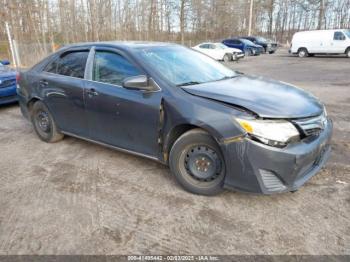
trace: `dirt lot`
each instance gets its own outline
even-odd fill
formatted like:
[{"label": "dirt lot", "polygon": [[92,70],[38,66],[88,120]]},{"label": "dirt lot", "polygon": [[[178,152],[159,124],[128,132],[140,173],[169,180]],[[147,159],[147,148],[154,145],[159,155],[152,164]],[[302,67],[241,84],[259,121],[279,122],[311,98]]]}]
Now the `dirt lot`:
[{"label": "dirt lot", "polygon": [[295,84],[313,93],[326,103],[328,111],[334,122],[333,155],[326,168],[297,192],[270,196],[253,195],[234,192],[227,192],[215,197],[201,197],[184,192],[175,182],[167,168],[149,160],[108,149],[101,146],[68,137],[56,144],[45,144],[38,139],[31,126],[21,115],[17,105],[0,106],[0,254],[204,254],[350,254],[350,59],[334,57],[318,57],[303,59],[288,56],[284,50],[277,54],[246,58],[238,63],[228,63],[232,67],[245,73],[262,75]]}]

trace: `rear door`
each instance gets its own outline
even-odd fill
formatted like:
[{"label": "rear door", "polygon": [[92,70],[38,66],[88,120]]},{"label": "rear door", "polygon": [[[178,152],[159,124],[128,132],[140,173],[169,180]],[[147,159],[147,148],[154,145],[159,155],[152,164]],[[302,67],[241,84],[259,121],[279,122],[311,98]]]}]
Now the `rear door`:
[{"label": "rear door", "polygon": [[86,110],[89,124],[90,136],[92,139],[121,148],[150,156],[157,156],[159,151],[158,142],[158,134],[160,111],[160,107],[162,95],[162,91],[152,92],[126,89],[122,87],[122,83],[125,78],[145,74],[127,55],[117,49],[101,48],[96,47],[91,67],[91,80],[86,86],[85,94],[86,100]]},{"label": "rear door", "polygon": [[38,81],[38,89],[42,94],[45,103],[48,107],[60,129],[67,132],[82,136],[86,136],[88,133],[87,122],[85,117],[84,100],[84,85],[86,81],[84,78],[86,64],[89,53],[89,49],[78,49],[76,50],[70,50],[61,54],[48,64],[42,72],[40,73]]}]

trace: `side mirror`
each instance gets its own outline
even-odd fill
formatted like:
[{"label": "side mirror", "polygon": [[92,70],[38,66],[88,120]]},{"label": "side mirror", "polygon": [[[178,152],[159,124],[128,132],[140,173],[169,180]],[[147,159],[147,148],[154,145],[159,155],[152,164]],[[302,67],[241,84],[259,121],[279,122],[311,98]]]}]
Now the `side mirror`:
[{"label": "side mirror", "polygon": [[129,77],[124,80],[122,84],[123,87],[127,89],[141,90],[150,91],[156,91],[160,89],[156,86],[158,85],[154,85],[154,81],[149,81],[149,79],[144,75],[139,75],[137,76]]},{"label": "side mirror", "polygon": [[0,60],[0,63],[3,65],[10,65],[10,61],[8,60]]}]

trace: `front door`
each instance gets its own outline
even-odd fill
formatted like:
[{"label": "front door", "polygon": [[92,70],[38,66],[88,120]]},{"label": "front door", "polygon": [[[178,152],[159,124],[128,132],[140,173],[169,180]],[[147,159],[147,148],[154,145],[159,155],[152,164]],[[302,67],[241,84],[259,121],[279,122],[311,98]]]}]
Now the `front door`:
[{"label": "front door", "polygon": [[337,31],[335,32],[334,33],[333,40],[331,44],[331,47],[332,53],[344,53],[346,48],[346,38],[342,31]]},{"label": "front door", "polygon": [[122,87],[122,83],[125,78],[145,74],[144,72],[119,51],[108,49],[96,49],[94,56],[92,70],[92,80],[87,83],[85,91],[86,107],[86,113],[88,118],[90,134],[91,139],[136,152],[152,156],[158,156],[158,134],[160,110],[161,99],[162,95],[161,91],[155,92],[150,92],[139,90],[131,90]]}]

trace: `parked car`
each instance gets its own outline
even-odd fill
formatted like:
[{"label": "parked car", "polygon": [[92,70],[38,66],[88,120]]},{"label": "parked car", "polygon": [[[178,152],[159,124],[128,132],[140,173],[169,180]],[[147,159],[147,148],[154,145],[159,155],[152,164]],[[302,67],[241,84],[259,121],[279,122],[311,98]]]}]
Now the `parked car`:
[{"label": "parked car", "polygon": [[10,103],[17,102],[16,85],[16,71],[7,66],[11,63],[7,60],[0,60],[0,105]]},{"label": "parked car", "polygon": [[266,39],[262,37],[249,36],[245,36],[240,38],[246,39],[254,43],[263,47],[264,49],[264,53],[267,53],[272,54],[276,52],[277,48],[277,43],[271,40]]},{"label": "parked car", "polygon": [[244,58],[245,54],[241,50],[234,48],[230,48],[225,45],[221,43],[202,43],[193,47],[193,49],[198,51],[211,57],[216,60],[221,60],[226,62],[231,60],[235,61],[239,59]]},{"label": "parked car", "polygon": [[350,29],[338,29],[336,30],[319,30],[298,32],[294,34],[291,44],[290,53],[294,54],[298,54],[299,57],[303,57],[312,56],[318,54],[346,54],[350,58]]},{"label": "parked car", "polygon": [[239,49],[245,53],[245,55],[260,55],[263,51],[263,47],[255,44],[252,42],[248,40],[244,39],[232,38],[234,39],[227,39],[222,41],[222,43],[229,47]]},{"label": "parked car", "polygon": [[106,42],[70,45],[51,55],[26,72],[20,73],[17,90],[23,115],[31,121],[39,138],[46,142],[57,142],[67,135],[79,138],[155,160],[170,166],[170,170],[180,184],[190,192],[207,195],[216,194],[227,188],[250,192],[269,194],[296,190],[319,171],[329,157],[332,122],[328,117],[324,105],[315,97],[300,89],[285,83],[237,73],[203,54],[179,45],[162,43]]}]

